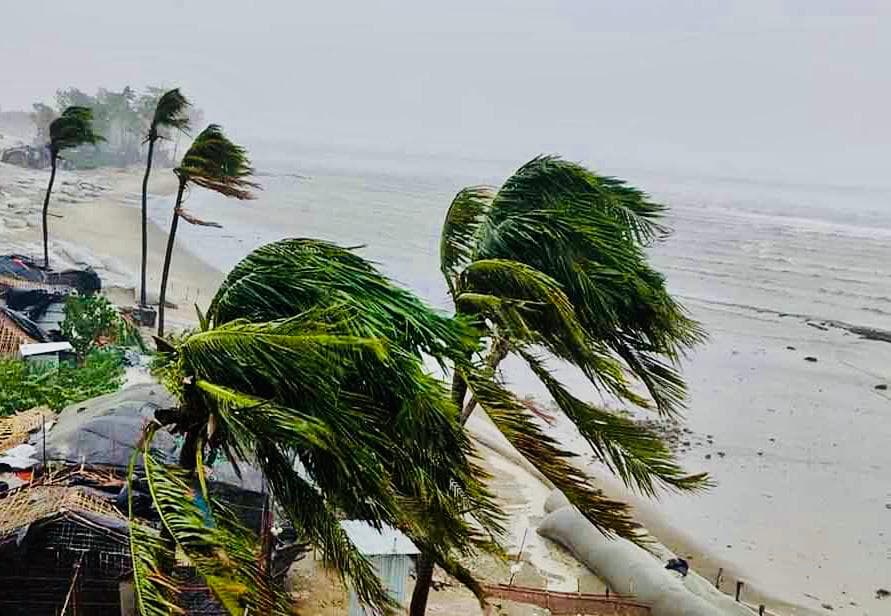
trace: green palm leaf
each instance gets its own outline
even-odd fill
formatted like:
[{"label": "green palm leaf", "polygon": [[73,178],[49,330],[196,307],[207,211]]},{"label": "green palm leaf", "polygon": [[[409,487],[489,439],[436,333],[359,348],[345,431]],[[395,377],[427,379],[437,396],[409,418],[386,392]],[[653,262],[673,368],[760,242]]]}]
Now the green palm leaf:
[{"label": "green palm leaf", "polygon": [[164,466],[154,458],[147,445],[143,450],[143,463],[150,491],[164,527],[169,533],[228,613],[233,616],[242,616],[246,613],[287,616],[290,612],[289,600],[283,592],[273,587],[260,565],[259,538],[240,524],[234,514],[199,490],[185,469]]},{"label": "green palm leaf", "polygon": [[74,148],[81,145],[99,143],[105,139],[93,132],[92,124],[93,120],[93,113],[90,108],[77,106],[70,106],[63,111],[61,115],[52,122],[49,127],[51,152],[55,157],[61,150]]},{"label": "green palm leaf", "polygon": [[477,340],[475,332],[453,319],[436,312],[408,291],[398,287],[375,270],[373,266],[352,251],[324,241],[298,238],[282,240],[260,247],[245,258],[231,271],[213,299],[206,315],[211,323],[220,324],[242,318],[257,322],[262,322],[291,317],[305,311],[326,308],[344,324],[350,324],[355,335],[399,341],[403,348],[417,350],[435,358],[461,355],[476,348]]},{"label": "green palm leaf", "polygon": [[187,98],[177,88],[164,92],[158,99],[149,129],[148,140],[155,140],[159,138],[159,129],[166,128],[188,132],[189,125],[188,109],[191,105]]},{"label": "green palm leaf", "polygon": [[627,484],[652,497],[656,496],[656,484],[687,491],[701,489],[709,485],[706,473],[690,475],[683,471],[661,437],[629,419],[581,401],[568,392],[547,369],[541,360],[527,352],[520,352],[537,377],[547,388],[557,405],[576,426],[595,452],[599,460]]},{"label": "green palm leaf", "polygon": [[484,185],[462,189],[453,200],[446,215],[442,231],[440,245],[440,257],[441,269],[450,289],[454,290],[454,277],[470,262],[475,245],[476,234],[494,197],[494,190]]},{"label": "green palm leaf", "polygon": [[607,534],[614,534],[636,541],[641,541],[641,529],[631,516],[630,508],[626,504],[606,498],[602,492],[591,484],[585,473],[571,463],[575,455],[560,448],[558,443],[540,429],[527,406],[494,380],[466,370],[462,375],[472,394],[499,430],[516,449],[569,499],[595,527]]},{"label": "green palm leaf", "polygon": [[[464,356],[476,348],[475,330],[468,324],[436,313],[410,293],[394,285],[354,253],[328,243],[309,240],[285,240],[256,250],[232,271],[213,300],[201,330],[173,339],[155,370],[182,401],[181,411],[170,418],[176,431],[206,434],[207,447],[220,450],[237,461],[256,464],[268,481],[278,504],[308,541],[320,549],[368,604],[386,608],[385,596],[370,569],[336,527],[337,516],[394,526],[431,552],[437,562],[468,581],[472,577],[457,564],[459,559],[480,550],[500,553],[495,542],[502,532],[502,517],[484,484],[485,476],[475,462],[472,444],[457,422],[458,412],[442,382],[428,372],[423,362],[430,356],[443,363],[454,355]],[[303,473],[294,473],[295,460]]]},{"label": "green palm leaf", "polygon": [[253,198],[252,190],[260,187],[249,179],[254,172],[244,148],[235,144],[224,135],[219,125],[211,124],[196,137],[180,164],[174,171],[183,180],[228,196],[243,200]]}]

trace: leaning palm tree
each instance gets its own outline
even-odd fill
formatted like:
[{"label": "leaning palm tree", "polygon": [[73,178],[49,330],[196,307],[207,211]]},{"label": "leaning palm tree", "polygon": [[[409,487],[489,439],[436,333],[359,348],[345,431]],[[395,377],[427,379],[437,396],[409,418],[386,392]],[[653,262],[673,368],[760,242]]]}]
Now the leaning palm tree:
[{"label": "leaning palm tree", "polygon": [[[683,491],[700,489],[708,484],[705,474],[686,475],[660,437],[603,405],[585,402],[566,390],[549,367],[548,358],[555,358],[579,368],[605,401],[625,403],[671,415],[681,410],[686,386],[675,365],[685,351],[703,338],[701,329],[667,291],[662,276],[649,265],[644,250],[649,243],[668,234],[660,221],[664,208],[622,181],[594,173],[581,166],[553,157],[539,157],[522,166],[500,189],[473,187],[458,192],[447,213],[441,235],[441,268],[457,313],[476,320],[486,351],[479,359],[487,372],[484,376],[456,367],[452,385],[453,402],[463,406],[462,424],[478,404],[515,448],[572,501],[599,530],[637,540],[641,533],[625,504],[608,499],[568,461],[571,455],[541,429],[529,404],[521,401],[496,378],[499,365],[511,353],[521,358],[547,389],[557,406],[576,426],[600,462],[632,488],[652,497],[659,486]],[[431,559],[422,557],[410,614],[416,616],[424,614],[433,568]],[[634,389],[633,382],[642,383],[644,392]]]},{"label": "leaning palm tree", "polygon": [[259,188],[258,184],[249,181],[253,171],[245,149],[233,143],[224,135],[220,126],[211,124],[198,135],[184,156],[180,165],[174,169],[179,182],[165,256],[160,289],[158,320],[158,336],[164,336],[164,321],[167,285],[170,265],[178,222],[181,217],[191,224],[218,226],[214,223],[204,222],[184,213],[182,206],[183,195],[186,187],[192,184],[214,191],[228,197],[245,200],[254,198],[251,190]]},{"label": "leaning palm tree", "polygon": [[49,150],[50,154],[51,172],[42,211],[42,228],[44,259],[44,269],[49,269],[48,238],[48,228],[47,224],[49,201],[56,173],[58,160],[62,151],[86,144],[96,144],[104,139],[95,134],[92,127],[93,114],[91,109],[78,106],[70,106],[64,110],[60,116],[51,122],[49,129],[50,137]]},{"label": "leaning palm tree", "polygon": [[152,454],[150,430],[140,450],[143,471],[168,541],[133,521],[132,547],[138,606],[142,614],[167,614],[179,604],[175,586],[164,566],[179,551],[186,555],[230,614],[283,614],[288,607],[279,592],[264,580],[258,564],[256,538],[207,493],[204,460],[220,454],[236,465],[252,464],[262,472],[278,507],[306,541],[315,546],[370,607],[386,614],[395,609],[369,562],[361,556],[337,522],[342,517],[398,527],[439,564],[483,597],[482,589],[457,559],[481,548],[498,552],[492,540],[501,530],[501,518],[473,460],[472,448],[444,385],[424,369],[425,356],[444,362],[475,351],[476,337],[465,323],[436,313],[410,293],[395,286],[357,255],[329,243],[310,240],[286,240],[259,248],[234,269],[218,291],[206,316],[199,314],[199,329],[168,341],[159,340],[161,357],[155,371],[181,402],[179,408],[156,414],[159,422],[185,437],[178,468],[165,467]]},{"label": "leaning palm tree", "polygon": [[140,293],[139,303],[141,307],[146,307],[147,239],[147,201],[148,183],[151,170],[155,143],[162,138],[162,130],[167,129],[173,129],[185,132],[189,129],[189,119],[187,111],[190,104],[178,89],[172,89],[162,94],[158,100],[145,140],[148,145],[146,168],[142,184],[141,221],[141,235],[142,239],[141,250]]}]

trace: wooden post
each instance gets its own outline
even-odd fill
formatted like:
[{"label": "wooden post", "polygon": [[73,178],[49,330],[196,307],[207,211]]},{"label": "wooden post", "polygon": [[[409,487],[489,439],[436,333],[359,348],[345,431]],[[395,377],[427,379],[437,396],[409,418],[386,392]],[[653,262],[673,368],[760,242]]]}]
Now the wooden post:
[{"label": "wooden post", "polygon": [[723,568],[719,568],[716,578],[715,583],[715,587],[720,590],[720,584],[723,571]]},{"label": "wooden post", "polygon": [[738,581],[736,582],[736,586],[735,599],[738,603],[740,601],[740,597],[741,591],[744,585],[743,581]]},{"label": "wooden post", "polygon": [[42,443],[43,475],[47,475],[46,443],[46,419],[45,414],[41,410],[42,428]]}]

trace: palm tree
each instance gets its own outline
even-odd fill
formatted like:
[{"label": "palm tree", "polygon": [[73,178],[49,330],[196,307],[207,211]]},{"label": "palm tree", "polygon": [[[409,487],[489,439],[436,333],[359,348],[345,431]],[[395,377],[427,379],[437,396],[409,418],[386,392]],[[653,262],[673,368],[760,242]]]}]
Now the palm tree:
[{"label": "palm tree", "polygon": [[71,106],[66,108],[60,116],[51,122],[49,127],[50,139],[49,145],[51,168],[51,173],[42,210],[42,226],[44,257],[44,269],[49,269],[48,241],[48,228],[47,223],[49,202],[57,168],[57,164],[61,151],[85,144],[96,144],[104,139],[95,134],[92,127],[93,116],[91,108],[76,106]]},{"label": "palm tree", "polygon": [[220,126],[211,124],[198,135],[184,156],[181,163],[174,171],[179,180],[178,188],[163,268],[159,301],[158,324],[158,337],[163,336],[166,292],[169,270],[178,222],[181,217],[192,224],[219,226],[214,223],[204,222],[188,215],[183,216],[182,203],[184,190],[190,183],[219,193],[225,196],[245,200],[254,198],[251,190],[259,188],[258,184],[249,181],[253,171],[245,149],[233,143],[224,135]]},{"label": "palm tree", "polygon": [[[644,250],[650,242],[668,235],[660,220],[665,207],[651,202],[647,195],[617,179],[598,175],[581,166],[555,157],[538,157],[520,168],[500,189],[474,187],[461,190],[451,204],[443,225],[440,250],[441,268],[457,313],[475,319],[488,353],[481,359],[486,377],[457,368],[452,379],[453,403],[463,405],[469,387],[471,396],[462,413],[463,424],[478,404],[517,450],[572,501],[600,531],[640,540],[640,530],[625,504],[608,499],[568,460],[572,456],[541,430],[529,405],[518,399],[497,380],[497,368],[507,355],[515,354],[525,362],[590,445],[596,458],[630,487],[652,497],[659,486],[684,491],[704,488],[708,481],[705,474],[686,475],[658,435],[601,405],[584,402],[566,390],[547,365],[547,355],[576,366],[605,398],[672,415],[679,412],[685,396],[685,384],[675,366],[685,351],[703,338],[703,332],[666,290],[663,277],[649,265]],[[433,568],[430,558],[422,558],[410,615],[424,615]],[[646,395],[634,390],[632,380],[644,385]]]},{"label": "palm tree", "polygon": [[190,103],[176,88],[162,94],[158,99],[145,141],[148,145],[146,168],[142,184],[141,223],[142,242],[141,247],[140,306],[145,308],[146,304],[147,241],[147,202],[148,182],[152,166],[153,152],[155,143],[162,138],[161,131],[165,129],[174,129],[186,132],[189,127],[189,118],[187,112]]},{"label": "palm tree", "polygon": [[501,519],[473,461],[471,444],[458,422],[458,413],[444,385],[425,370],[424,356],[443,362],[474,351],[477,338],[465,323],[436,313],[410,293],[395,286],[359,257],[330,243],[309,240],[286,240],[258,248],[231,272],[216,295],[198,330],[158,344],[162,353],[155,372],[181,401],[180,408],[157,416],[172,431],[185,435],[179,468],[166,468],[152,455],[150,430],[141,448],[142,466],[168,541],[133,522],[131,546],[140,613],[167,615],[177,602],[175,587],[164,569],[177,548],[186,555],[230,614],[285,614],[285,599],[262,578],[255,538],[207,494],[203,460],[219,452],[235,464],[254,464],[262,472],[281,511],[347,580],[366,604],[387,614],[394,608],[370,564],[360,555],[337,522],[341,516],[400,528],[441,566],[483,596],[480,587],[456,559],[477,549],[497,550],[491,538],[501,532]]}]

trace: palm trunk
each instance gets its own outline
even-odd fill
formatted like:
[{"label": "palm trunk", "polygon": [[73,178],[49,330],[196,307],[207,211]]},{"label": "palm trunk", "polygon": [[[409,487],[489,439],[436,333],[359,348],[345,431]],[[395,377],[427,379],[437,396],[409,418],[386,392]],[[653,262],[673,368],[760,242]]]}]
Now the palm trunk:
[{"label": "palm trunk", "polygon": [[418,559],[417,570],[417,581],[413,593],[409,611],[409,616],[424,616],[426,612],[426,608],[434,570],[434,562],[424,554],[421,554]]},{"label": "palm trunk", "polygon": [[[509,344],[505,338],[497,337],[493,343],[489,356],[486,361],[487,365],[493,376],[501,362],[507,355],[509,351]],[[462,426],[466,423],[477,405],[476,399],[472,397],[464,407],[461,414],[460,421]],[[463,394],[461,399],[455,402],[460,407],[463,402]],[[466,384],[464,384],[464,392],[466,392]],[[453,395],[455,386],[453,381]]]},{"label": "palm trunk", "polygon": [[163,338],[164,330],[164,323],[166,296],[166,289],[168,281],[169,272],[176,232],[178,224],[180,207],[183,193],[186,183],[185,179],[180,179],[167,246],[165,256],[162,275],[159,300],[158,319],[158,336]]},{"label": "palm trunk", "polygon": [[49,270],[48,240],[48,209],[50,197],[56,173],[57,163],[57,156],[51,153],[51,173],[46,193],[42,211],[42,231],[43,239],[44,261],[44,269]]},{"label": "palm trunk", "polygon": [[142,184],[141,223],[141,257],[140,290],[139,303],[140,307],[145,307],[147,302],[146,297],[147,260],[147,197],[148,183],[152,165],[153,151],[155,140],[149,136],[146,168]]},{"label": "palm trunk", "polygon": [[[435,564],[433,560],[428,554],[423,553],[418,557],[417,568],[417,578],[413,593],[410,607],[409,616],[421,616],[425,615]],[[459,409],[463,408],[460,418],[461,426],[465,425],[477,404],[476,400],[472,397],[465,407],[464,402],[468,388],[466,383],[456,371],[453,378],[451,389],[451,398],[454,405]],[[502,338],[496,338],[486,362],[493,373],[510,350],[506,340]]]}]

